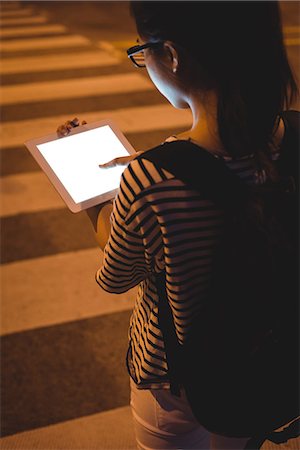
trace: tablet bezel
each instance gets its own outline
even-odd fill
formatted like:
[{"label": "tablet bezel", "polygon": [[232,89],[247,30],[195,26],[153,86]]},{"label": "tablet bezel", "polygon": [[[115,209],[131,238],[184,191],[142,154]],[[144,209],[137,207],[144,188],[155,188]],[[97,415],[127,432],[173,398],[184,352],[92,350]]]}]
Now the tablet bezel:
[{"label": "tablet bezel", "polygon": [[59,194],[70,210],[75,213],[88,209],[90,207],[101,204],[113,199],[117,195],[118,188],[79,203],[75,203],[75,202],[66,189],[49,164],[43,156],[37,146],[37,145],[60,139],[64,139],[79,133],[108,125],[112,130],[127,151],[129,155],[137,152],[135,150],[124,135],[114,120],[110,119],[103,120],[83,125],[73,128],[67,136],[60,137],[55,133],[44,136],[27,141],[24,144],[30,152]]}]

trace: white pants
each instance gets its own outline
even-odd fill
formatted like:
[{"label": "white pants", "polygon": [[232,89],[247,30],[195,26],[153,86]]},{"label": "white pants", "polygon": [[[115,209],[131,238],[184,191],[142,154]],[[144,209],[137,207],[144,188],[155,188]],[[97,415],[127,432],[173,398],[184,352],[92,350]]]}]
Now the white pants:
[{"label": "white pants", "polygon": [[145,450],[190,449],[205,450],[240,450],[244,448],[249,438],[228,438],[210,433],[196,421],[194,417],[183,390],[182,389],[180,398],[171,394],[169,390],[163,389],[156,390],[138,389],[132,379],[130,379],[131,393],[131,399],[130,403],[131,407],[138,450]]}]

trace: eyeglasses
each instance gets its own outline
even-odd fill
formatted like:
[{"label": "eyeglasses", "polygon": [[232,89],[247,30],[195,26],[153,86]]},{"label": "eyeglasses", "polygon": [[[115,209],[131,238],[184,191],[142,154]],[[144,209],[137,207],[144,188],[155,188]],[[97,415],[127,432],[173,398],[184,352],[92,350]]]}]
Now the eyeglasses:
[{"label": "eyeglasses", "polygon": [[158,46],[163,44],[163,41],[158,41],[160,42],[148,43],[141,45],[136,45],[132,47],[131,47],[127,50],[127,54],[128,56],[136,67],[142,68],[146,67],[144,54],[144,50],[148,48],[154,48]]}]

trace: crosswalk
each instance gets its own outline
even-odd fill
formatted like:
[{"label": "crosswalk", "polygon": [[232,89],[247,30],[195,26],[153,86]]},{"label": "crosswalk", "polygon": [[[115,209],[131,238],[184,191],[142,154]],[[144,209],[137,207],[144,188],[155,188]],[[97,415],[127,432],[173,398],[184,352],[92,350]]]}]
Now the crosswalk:
[{"label": "crosswalk", "polygon": [[[129,62],[120,56],[120,45],[113,51],[110,42],[92,42],[85,36],[73,34],[62,23],[52,23],[42,10],[39,1],[32,7],[23,2],[3,2],[0,18],[1,54],[0,76],[2,80],[0,103],[2,120],[0,148],[1,162],[1,290],[2,380],[1,449],[12,450],[134,449],[135,445],[129,409],[129,390],[125,359],[129,316],[134,303],[135,289],[119,296],[102,292],[94,281],[94,275],[101,262],[102,254],[95,244],[91,227],[83,212],[75,215],[69,212],[49,181],[34,162],[23,144],[26,140],[54,132],[59,124],[76,116],[91,122],[107,118],[113,118],[136,149],[144,149],[157,144],[173,133],[187,128],[191,123],[190,112],[176,110],[159,95],[147,77],[130,66]],[[263,449],[273,448],[267,443]]]},{"label": "crosswalk", "polygon": [[5,3],[2,4],[1,13],[1,18],[5,18],[6,19],[11,17],[13,18],[17,18],[25,16],[31,16],[34,12],[32,8],[28,7],[22,7],[21,9],[19,4],[18,6],[16,2],[11,1],[11,2],[4,4]]},{"label": "crosswalk", "polygon": [[46,49],[50,48],[51,49],[66,47],[76,47],[80,46],[87,47],[89,44],[89,40],[81,35],[65,35],[67,36],[53,37],[40,37],[37,39],[33,38],[9,40],[1,40],[0,47],[1,52],[5,57],[5,53],[17,51],[31,50]]},{"label": "crosswalk", "polygon": [[[25,25],[43,24],[47,23],[47,17],[43,16],[38,16],[40,15],[26,17],[25,13],[25,17],[14,17],[15,13],[11,14],[8,16],[2,11],[1,15],[3,20],[4,18],[5,20],[5,26],[7,26],[14,25],[12,26]],[[18,16],[20,15],[21,10],[18,11]],[[32,13],[30,10],[30,14]]]},{"label": "crosswalk", "polygon": [[76,54],[67,53],[58,55],[49,55],[37,57],[33,57],[21,58],[23,57],[4,59],[1,64],[1,74],[13,74],[20,73],[48,71],[70,69],[77,69],[83,67],[92,68],[90,67],[112,66],[118,65],[119,61],[114,57],[98,50],[99,51],[87,51],[82,54],[79,59]]},{"label": "crosswalk", "polygon": [[42,26],[36,26],[36,27],[32,29],[33,28],[16,27],[4,28],[1,33],[2,38],[6,38],[18,36],[18,37],[30,35],[32,36],[35,35],[51,35],[65,33],[66,31],[66,27],[62,25],[46,25]]},{"label": "crosswalk", "polygon": [[54,81],[38,83],[29,83],[24,86],[22,85],[3,87],[2,92],[1,101],[2,105],[31,102],[32,101],[45,101],[53,99],[86,97],[90,95],[105,95],[109,92],[110,94],[127,93],[148,90],[153,90],[152,83],[146,79],[135,73],[131,74],[114,75],[97,77],[90,77],[77,79],[58,81]]},{"label": "crosswalk", "polygon": [[[84,36],[70,33],[64,24],[49,22],[48,17],[38,8],[20,4],[1,11],[1,54],[0,74],[2,78],[1,101],[1,203],[0,213],[2,225],[1,258],[2,333],[3,369],[2,449],[76,449],[80,438],[80,448],[114,449],[135,447],[129,408],[128,378],[125,366],[128,322],[136,290],[120,295],[112,295],[100,290],[94,279],[95,272],[101,263],[102,254],[94,240],[91,226],[83,213],[74,215],[67,210],[63,202],[46,177],[37,167],[23,144],[28,139],[54,132],[63,121],[76,116],[91,122],[112,117],[137,149],[157,144],[174,131],[191,125],[191,116],[187,111],[175,111],[156,91],[149,79],[137,71],[105,42],[92,43]],[[112,435],[109,430],[115,421],[122,425],[119,433]],[[90,430],[89,436],[78,431],[81,425]],[[54,342],[55,356],[49,343]],[[39,73],[44,76],[39,82]]]},{"label": "crosswalk", "polygon": [[285,26],[283,32],[284,30],[285,37],[284,41],[286,46],[289,47],[299,47],[300,45],[300,26]]},{"label": "crosswalk", "polygon": [[[164,104],[163,105],[143,106],[131,107],[119,109],[90,112],[84,114],[84,118],[89,122],[109,118],[116,120],[124,133],[134,133],[159,130],[163,130],[166,128],[187,125],[191,123],[191,118],[188,112],[181,114],[168,105]],[[33,120],[21,120],[17,122],[11,121],[2,123],[3,135],[1,139],[2,145],[4,149],[21,145],[33,136],[37,130],[39,136],[49,134],[55,130],[59,124],[65,122],[65,115],[58,115],[45,118],[41,118]],[[71,116],[81,116],[79,105]],[[127,87],[124,87],[125,92]]]}]

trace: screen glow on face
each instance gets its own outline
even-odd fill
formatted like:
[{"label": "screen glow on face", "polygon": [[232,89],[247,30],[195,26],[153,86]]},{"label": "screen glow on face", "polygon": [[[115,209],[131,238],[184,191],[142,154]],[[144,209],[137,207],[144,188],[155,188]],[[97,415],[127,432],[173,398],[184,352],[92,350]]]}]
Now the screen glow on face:
[{"label": "screen glow on face", "polygon": [[121,175],[124,170],[124,166],[105,169],[99,168],[99,164],[105,163],[119,156],[127,156],[128,152],[109,126],[106,125],[102,127],[86,131],[49,142],[36,145],[43,156],[62,183],[76,204],[95,197],[118,188]]}]

